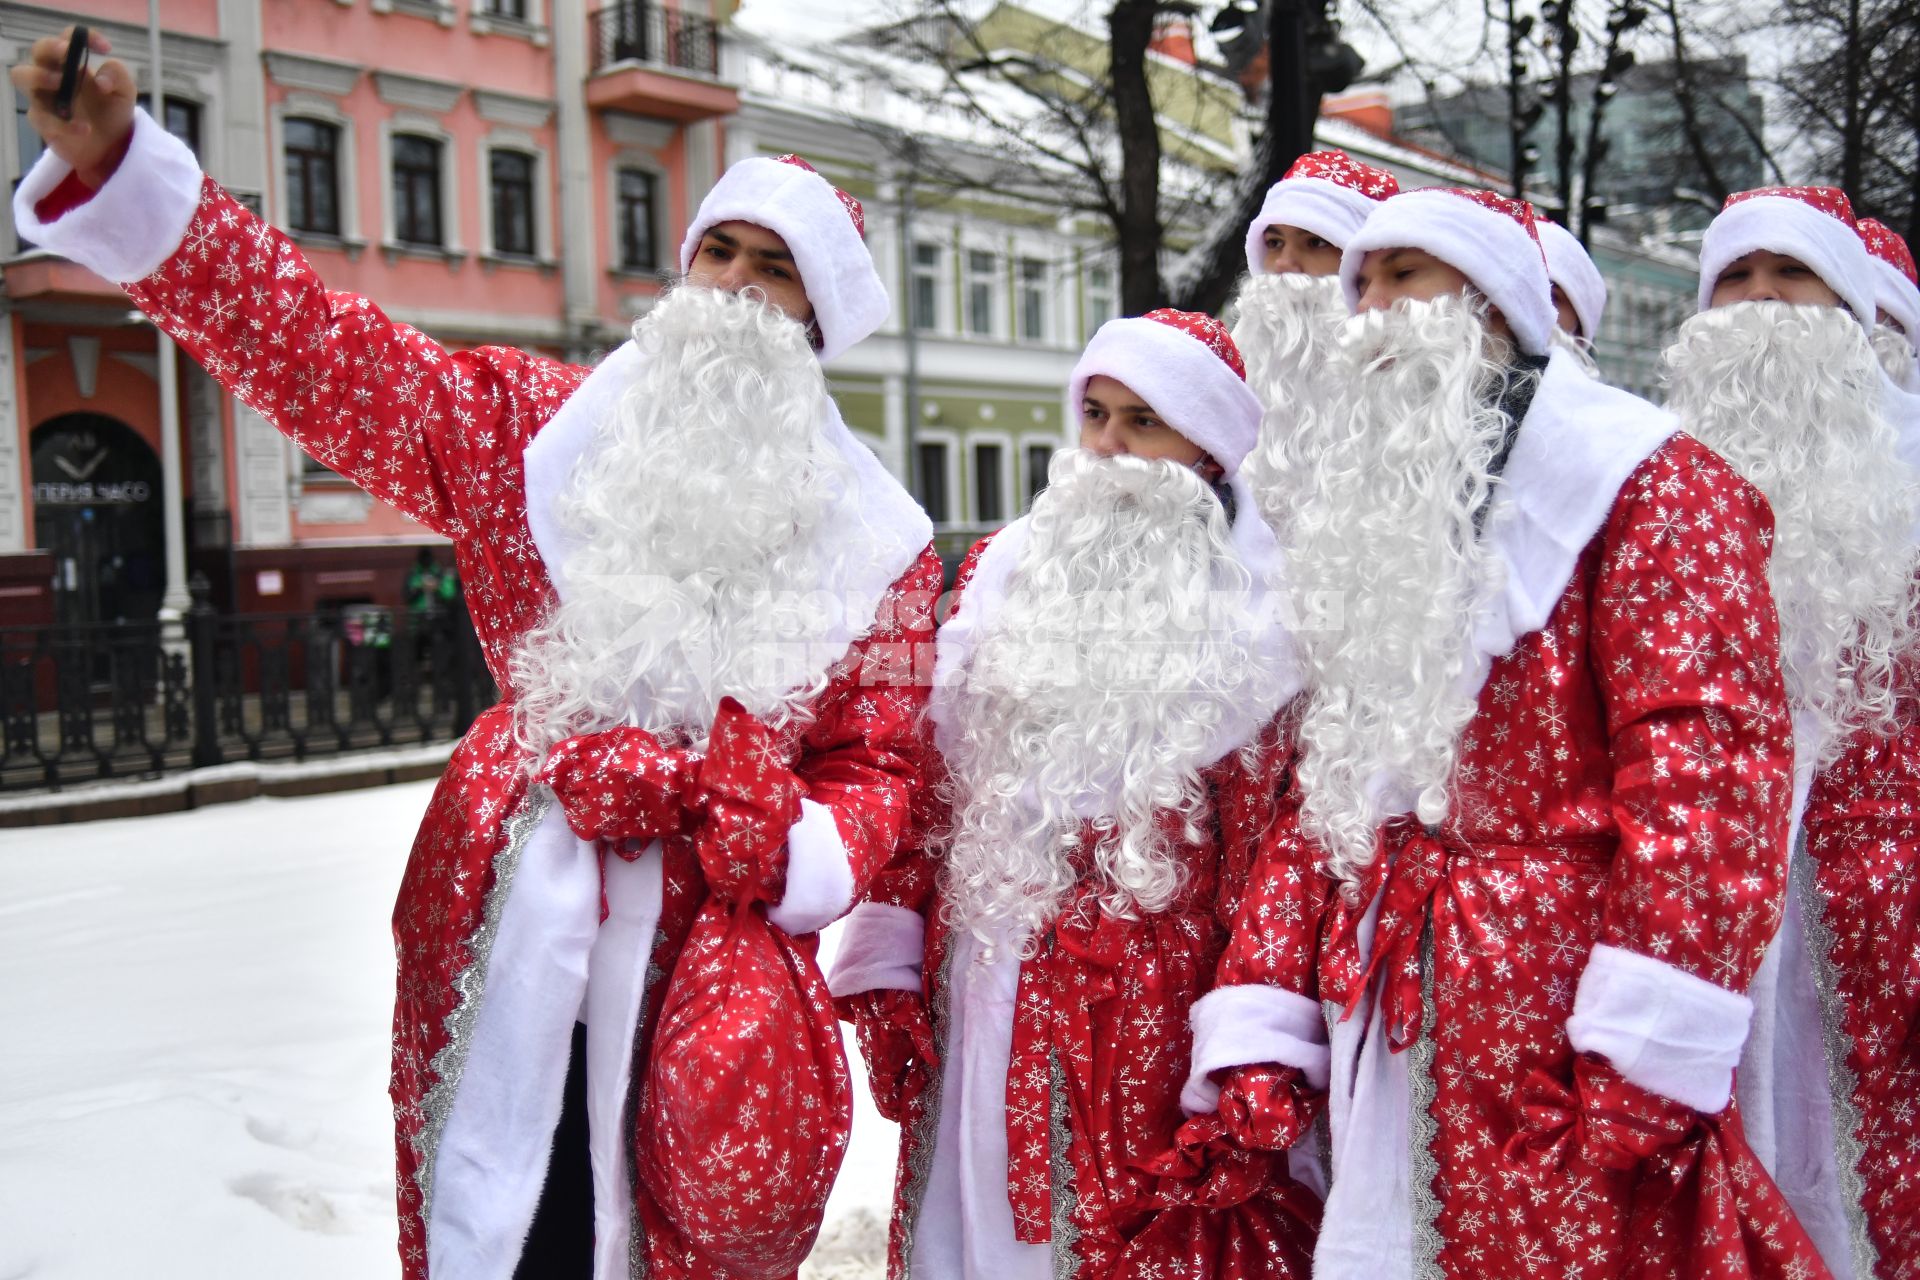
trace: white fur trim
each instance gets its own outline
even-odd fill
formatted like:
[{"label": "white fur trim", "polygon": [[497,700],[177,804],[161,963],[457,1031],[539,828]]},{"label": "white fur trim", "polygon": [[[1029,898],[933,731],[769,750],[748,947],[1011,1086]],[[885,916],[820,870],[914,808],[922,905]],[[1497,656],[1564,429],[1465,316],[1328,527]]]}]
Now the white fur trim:
[{"label": "white fur trim", "polygon": [[1107,321],[1092,337],[1070,375],[1069,404],[1077,413],[1088,381],[1096,374],[1114,378],[1143,399],[1175,430],[1205,450],[1231,477],[1257,441],[1262,405],[1240,376],[1200,340],[1168,324],[1135,316]]},{"label": "white fur trim", "polygon": [[847,912],[853,902],[854,886],[849,856],[832,809],[804,797],[801,801],[802,816],[790,829],[787,848],[786,884],[782,900],[767,909],[767,920],[791,935],[815,933]]},{"label": "white fur trim", "polygon": [[1262,274],[1265,253],[1264,234],[1267,228],[1279,223],[1301,228],[1342,249],[1381,202],[1354,189],[1317,176],[1283,179],[1269,188],[1260,212],[1249,226],[1246,237],[1246,250],[1249,274]]},{"label": "white fur trim", "polygon": [[595,1227],[594,1280],[627,1280],[632,1194],[629,1172],[630,1133],[626,1125],[638,1019],[647,991],[647,980],[663,898],[663,857],[657,840],[634,862],[608,855],[604,872],[608,918],[601,923],[591,951],[584,1015],[587,1025],[587,1104]]},{"label": "white fur trim", "polygon": [[[1217,760],[1247,744],[1305,684],[1304,668],[1295,639],[1287,627],[1284,556],[1272,529],[1263,520],[1244,476],[1236,475],[1228,482],[1235,495],[1236,519],[1230,535],[1241,564],[1251,578],[1249,606],[1260,628],[1244,641],[1283,665],[1288,673],[1272,706],[1245,705],[1222,723],[1209,760]],[[957,607],[936,633],[934,680],[928,708],[937,747],[944,752],[952,749],[959,726],[953,697],[966,667],[977,632],[997,613],[1030,537],[1030,516],[1022,516],[995,534],[982,553]],[[1113,788],[1096,780],[1092,790],[1109,793]],[[1082,817],[1104,816],[1097,812],[1084,812]]]},{"label": "white fur trim", "polygon": [[1876,306],[1886,311],[1900,326],[1920,359],[1920,289],[1892,264],[1870,255],[1874,282]]},{"label": "white fur trim", "polygon": [[1016,1237],[1008,1186],[1006,1095],[1020,967],[1020,939],[1001,938],[990,962],[972,932],[958,931],[953,939],[954,953],[949,967],[950,1015],[927,1185],[913,1235],[908,1272],[915,1280],[1050,1280],[1055,1275],[1052,1246],[1021,1243]]},{"label": "white fur trim", "polygon": [[1872,1280],[1853,1267],[1848,1216],[1841,1192],[1833,1129],[1834,1117],[1818,989],[1805,936],[1799,892],[1789,889],[1781,926],[1748,993],[1755,1004],[1754,1019],[1735,1079],[1742,1124],[1754,1153],[1778,1185],[1837,1280]]},{"label": "white fur trim", "polygon": [[[822,671],[845,655],[846,648],[871,628],[882,599],[932,541],[932,524],[923,510],[867,447],[853,437],[830,398],[821,429],[851,465],[854,476],[839,504],[814,536],[823,542],[857,539],[879,543],[874,556],[852,581],[795,584],[796,588],[830,592],[841,612],[833,628],[821,637]],[[571,549],[556,511],[571,473],[593,441],[599,424],[616,409],[620,397],[640,372],[643,355],[631,339],[609,354],[540,430],[523,454],[528,527],[558,597],[567,598],[566,565]]]},{"label": "white fur trim", "polygon": [[1514,219],[1459,195],[1440,190],[1418,189],[1400,193],[1382,202],[1342,252],[1341,277],[1350,308],[1358,304],[1357,276],[1366,253],[1380,249],[1418,248],[1461,271],[1505,318],[1522,350],[1535,355],[1548,354],[1555,322],[1546,263],[1541,248]]},{"label": "white fur trim", "polygon": [[1753,1014],[1752,1000],[1651,957],[1602,943],[1593,949],[1579,982],[1567,1031],[1573,1049],[1603,1055],[1629,1082],[1708,1115],[1723,1110],[1731,1097],[1734,1069],[1739,1060]]},{"label": "white fur trim", "polygon": [[204,176],[190,148],[158,126],[145,110],[136,108],[132,139],[122,164],[92,198],[52,222],[43,222],[34,210],[73,170],[50,150],[44,151],[14,192],[13,207],[16,229],[23,238],[90,269],[113,283],[125,285],[145,279],[177,252],[200,203]]},{"label": "white fur trim", "polygon": [[830,360],[873,333],[888,316],[891,303],[865,243],[829,181],[817,173],[767,157],[751,157],[731,165],[705,197],[685,236],[680,253],[680,271],[687,272],[703,235],[716,224],[739,220],[769,229],[782,237],[793,256],[821,333],[820,359]]},{"label": "white fur trim", "polygon": [[1326,1089],[1329,1077],[1329,1055],[1325,1019],[1319,1001],[1277,987],[1249,984],[1217,988],[1195,1002],[1188,1013],[1194,1044],[1189,1076],[1181,1095],[1181,1105],[1189,1115],[1210,1112],[1219,1106],[1220,1086],[1209,1077],[1216,1071],[1243,1066],[1277,1064],[1301,1070],[1314,1089]]},{"label": "white fur trim", "polygon": [[832,970],[827,979],[830,992],[836,997],[876,990],[900,990],[924,992],[925,921],[919,912],[893,904],[870,901],[855,906],[842,928]]},{"label": "white fur trim", "polygon": [[1873,259],[1856,231],[1829,214],[1790,196],[1760,196],[1737,203],[1718,214],[1706,228],[1701,247],[1697,302],[1698,310],[1708,310],[1714,286],[1731,263],[1750,253],[1763,250],[1794,257],[1813,270],[1840,298],[1868,332],[1875,321]]},{"label": "white fur trim", "polygon": [[1627,392],[1587,378],[1570,352],[1555,349],[1515,441],[1488,515],[1486,535],[1505,565],[1504,589],[1476,619],[1475,643],[1485,665],[1511,651],[1519,639],[1543,627],[1566,588],[1578,559],[1610,515],[1620,490],[1632,473],[1680,429],[1676,417]]},{"label": "white fur trim", "polygon": [[[1328,1115],[1330,1180],[1314,1257],[1314,1275],[1321,1280],[1387,1280],[1415,1276],[1413,1230],[1415,1211],[1411,1194],[1412,1115],[1411,1052],[1391,1052],[1377,995],[1385,975],[1377,975],[1352,1017],[1331,1022]],[[1361,955],[1369,955],[1385,891],[1380,892],[1370,904],[1357,930]]]},{"label": "white fur trim", "polygon": [[594,846],[575,837],[554,804],[525,843],[495,935],[466,1060],[435,1157],[430,1220],[426,1223],[430,1273],[456,1280],[509,1280],[521,1253],[548,1167],[552,1136],[560,1115],[573,1025],[587,987],[588,956],[595,941],[601,884]]},{"label": "white fur trim", "polygon": [[1572,232],[1557,223],[1541,219],[1536,223],[1551,283],[1559,286],[1572,305],[1581,328],[1580,336],[1590,343],[1597,340],[1608,293],[1606,282],[1590,255]]}]

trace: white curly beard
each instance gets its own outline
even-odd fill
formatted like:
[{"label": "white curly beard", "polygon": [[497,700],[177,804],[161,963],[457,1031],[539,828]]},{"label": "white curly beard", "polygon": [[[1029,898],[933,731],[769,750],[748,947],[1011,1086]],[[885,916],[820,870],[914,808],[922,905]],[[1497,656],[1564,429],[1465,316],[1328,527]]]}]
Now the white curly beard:
[{"label": "white curly beard", "polygon": [[1508,427],[1495,402],[1507,376],[1505,345],[1487,331],[1485,303],[1448,296],[1354,316],[1343,329],[1335,371],[1344,392],[1332,411],[1334,424],[1307,474],[1289,559],[1292,586],[1303,593],[1331,592],[1343,605],[1341,626],[1305,633],[1311,686],[1298,734],[1303,753],[1298,772],[1305,828],[1321,844],[1328,873],[1354,886],[1374,857],[1377,828],[1384,820],[1411,807],[1430,825],[1447,816],[1459,740],[1477,705],[1470,679],[1475,615],[1503,581],[1500,561],[1477,535],[1473,520],[1492,492],[1491,466]]},{"label": "white curly beard", "polygon": [[987,943],[1032,937],[1049,921],[1080,876],[1072,861],[1085,819],[1097,833],[1091,869],[1100,906],[1118,914],[1157,911],[1171,905],[1184,884],[1175,837],[1196,838],[1209,801],[1200,773],[1220,755],[1222,727],[1239,707],[1278,705],[1281,673],[1234,639],[1249,606],[1251,578],[1233,547],[1223,505],[1193,469],[1171,462],[1064,450],[1056,455],[1002,600],[981,622],[976,642],[949,692],[956,740],[944,752],[954,816],[944,874],[950,919]]},{"label": "white curly beard", "polygon": [[1875,326],[1870,335],[1871,346],[1880,366],[1895,385],[1909,391],[1920,392],[1920,357],[1906,334],[1891,324],[1881,323]]},{"label": "white curly beard", "polygon": [[1329,411],[1340,388],[1332,373],[1341,330],[1349,312],[1338,276],[1316,277],[1293,273],[1281,275],[1258,274],[1248,277],[1235,300],[1232,337],[1245,362],[1248,384],[1264,406],[1259,440],[1242,467],[1262,514],[1284,543],[1312,459],[1320,454],[1332,419]]},{"label": "white curly beard", "polygon": [[697,744],[703,740],[722,696],[733,695],[755,714],[776,723],[800,714],[826,681],[816,639],[831,622],[831,608],[802,594],[845,579],[837,566],[860,554],[859,540],[816,537],[851,482],[851,465],[822,433],[829,406],[824,376],[801,326],[758,297],[685,285],[668,294],[632,328],[646,361],[569,479],[559,507],[562,529],[572,548],[565,566],[569,595],[518,646],[512,660],[517,736],[533,762],[569,735],[627,723]]},{"label": "white curly beard", "polygon": [[1856,728],[1892,726],[1894,662],[1915,639],[1911,607],[1917,493],[1912,472],[1899,458],[1897,433],[1885,417],[1881,371],[1856,319],[1839,308],[1753,301],[1705,311],[1688,320],[1664,355],[1669,405],[1692,435],[1714,449],[1768,498],[1776,528],[1769,575],[1780,617],[1783,662],[1790,704],[1816,718],[1825,764]]}]

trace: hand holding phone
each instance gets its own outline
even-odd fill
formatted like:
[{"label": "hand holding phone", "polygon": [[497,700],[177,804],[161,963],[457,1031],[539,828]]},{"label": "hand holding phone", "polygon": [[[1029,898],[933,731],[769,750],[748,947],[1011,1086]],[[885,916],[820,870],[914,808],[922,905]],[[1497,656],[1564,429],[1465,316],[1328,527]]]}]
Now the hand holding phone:
[{"label": "hand holding phone", "polygon": [[58,35],[34,41],[27,59],[9,70],[13,86],[28,96],[27,120],[47,144],[89,186],[102,186],[117,161],[134,120],[135,81],[123,62],[108,57],[97,67],[90,66],[90,54],[110,54],[111,44],[101,33],[77,25]]}]

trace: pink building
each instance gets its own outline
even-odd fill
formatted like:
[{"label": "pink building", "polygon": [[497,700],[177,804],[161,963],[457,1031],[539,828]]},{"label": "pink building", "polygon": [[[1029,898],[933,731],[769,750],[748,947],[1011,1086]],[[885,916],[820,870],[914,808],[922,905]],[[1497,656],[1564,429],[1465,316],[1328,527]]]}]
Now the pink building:
[{"label": "pink building", "polygon": [[[615,344],[656,293],[694,209],[721,166],[723,121],[739,104],[723,70],[729,0],[609,0],[591,12],[578,0],[164,0],[161,64],[168,126],[194,146],[206,171],[296,238],[334,288],[362,293],[452,348],[504,343],[582,360]],[[0,624],[141,620],[185,601],[181,569],[209,576],[216,605],[239,612],[303,611],[358,602],[400,604],[404,574],[434,537],[297,451],[156,334],[116,289],[84,269],[18,242],[8,210],[0,220]],[[77,19],[103,31],[150,88],[146,0],[81,0],[60,9],[0,1],[0,55],[14,63],[29,44]],[[0,134],[0,161],[15,181],[39,152],[17,101],[15,130]],[[181,514],[168,520],[165,436],[179,430]]]}]

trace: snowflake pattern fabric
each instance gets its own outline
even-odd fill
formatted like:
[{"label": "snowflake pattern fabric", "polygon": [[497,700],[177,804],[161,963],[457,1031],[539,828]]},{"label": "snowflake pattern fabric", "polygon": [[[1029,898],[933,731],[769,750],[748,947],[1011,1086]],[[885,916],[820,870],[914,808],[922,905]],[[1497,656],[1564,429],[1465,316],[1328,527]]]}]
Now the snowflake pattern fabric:
[{"label": "snowflake pattern fabric", "polygon": [[1830,1027],[1828,1079],[1845,1084],[1845,1096],[1836,1099],[1835,1118],[1850,1127],[1837,1149],[1855,1153],[1859,1200],[1846,1208],[1861,1215],[1876,1254],[1878,1280],[1920,1279],[1920,718],[1910,677],[1895,735],[1858,734],[1813,784],[1804,818],[1805,856],[1811,860],[1811,900],[1801,899],[1802,911],[1818,915],[1816,973],[1822,975],[1820,996]]},{"label": "snowflake pattern fabric", "polygon": [[[507,886],[498,878],[529,799],[524,759],[514,744],[508,659],[517,640],[551,608],[552,588],[527,523],[522,453],[589,371],[503,347],[453,353],[357,296],[327,290],[296,247],[209,180],[179,250],[128,295],[220,382],[316,459],[452,542],[488,668],[510,699],[482,713],[454,751],[416,836],[393,916],[398,967],[391,1090],[395,1113],[400,1256],[406,1280],[426,1277],[427,1257],[421,1176],[432,1134],[430,1099],[447,1085],[438,1068],[455,1012],[478,998],[487,911]],[[888,860],[901,834],[930,749],[921,723],[926,691],[914,683],[915,658],[929,647],[941,566],[929,546],[880,603],[874,630],[853,644],[812,706],[810,722],[779,734],[780,761],[833,816],[859,892]],[[663,842],[664,900],[652,959],[657,973],[671,972],[708,894],[692,822]],[[660,1279],[731,1280],[730,1273],[703,1257],[641,1189],[635,1193],[642,1267]],[[767,1179],[790,1134],[746,1134]],[[656,770],[683,776],[670,760],[642,761],[641,743],[628,743],[630,783]],[[632,1066],[643,1079],[657,1007],[648,1007]],[[632,852],[610,842],[603,852]]]},{"label": "snowflake pattern fabric", "polygon": [[[1435,1232],[1438,1269],[1452,1278],[1777,1275],[1820,1274],[1817,1257],[1743,1139],[1731,1110],[1701,1134],[1657,1144],[1660,1160],[1515,1160],[1508,1149],[1541,1127],[1542,1082],[1566,1109],[1600,1097],[1671,1122],[1662,1100],[1574,1085],[1576,1059],[1564,1029],[1587,956],[1597,942],[1635,952],[1732,991],[1746,988],[1781,917],[1791,747],[1766,570],[1772,523],[1763,498],[1702,445],[1676,435],[1631,476],[1546,624],[1494,664],[1462,744],[1452,817],[1435,832],[1404,818],[1385,829],[1385,850],[1357,904],[1334,898],[1326,914],[1319,971],[1322,994],[1340,1015],[1378,974],[1390,1041],[1411,1052],[1423,1139],[1413,1164],[1416,1229]],[[1384,895],[1370,955],[1359,946],[1359,920],[1376,891]],[[1294,928],[1288,959],[1295,966],[1307,940]]]}]

